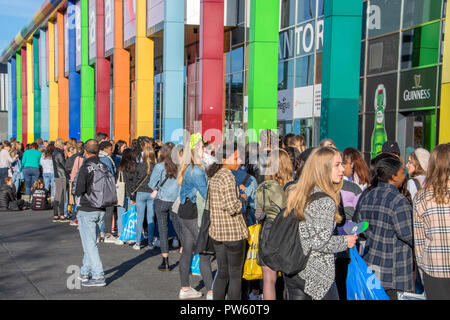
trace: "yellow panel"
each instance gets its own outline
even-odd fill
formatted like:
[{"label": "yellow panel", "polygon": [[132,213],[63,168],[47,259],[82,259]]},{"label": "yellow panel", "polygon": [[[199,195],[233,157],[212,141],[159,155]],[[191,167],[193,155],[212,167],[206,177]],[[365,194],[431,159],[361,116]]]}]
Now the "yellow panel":
[{"label": "yellow panel", "polygon": [[48,63],[49,71],[49,141],[55,141],[58,137],[58,85],[54,78],[55,72],[55,49],[54,34],[55,26],[54,22],[48,22],[49,42],[49,59]]},{"label": "yellow panel", "polygon": [[[443,59],[442,81],[442,83],[449,83],[450,81],[450,37],[444,37]],[[445,26],[445,34],[450,34],[450,23],[446,23]],[[450,6],[447,6],[447,17],[449,17],[450,11]]]},{"label": "yellow panel", "polygon": [[27,59],[27,117],[27,143],[34,143],[34,98],[33,75],[33,47],[31,42],[27,42],[26,46],[27,50],[26,49]]},{"label": "yellow panel", "polygon": [[440,117],[439,120],[440,124],[439,127],[439,144],[445,143],[449,143],[450,141],[450,87],[450,83],[442,84],[441,93]]},{"label": "yellow panel", "polygon": [[136,53],[136,78],[135,76],[136,92],[135,119],[135,133],[136,137],[141,136],[146,136],[153,137],[153,111],[154,69],[154,41],[146,37],[147,1],[136,1],[136,43],[135,47]]}]

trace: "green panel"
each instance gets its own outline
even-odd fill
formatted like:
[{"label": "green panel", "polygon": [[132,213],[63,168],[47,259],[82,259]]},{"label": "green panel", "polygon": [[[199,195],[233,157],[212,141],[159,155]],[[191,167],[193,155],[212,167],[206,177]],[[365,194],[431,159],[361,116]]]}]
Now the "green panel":
[{"label": "green panel", "polygon": [[17,93],[17,140],[20,141],[22,140],[22,105],[21,84],[21,54],[17,53],[16,54],[16,71]]},{"label": "green panel", "polygon": [[89,66],[89,49],[88,4],[87,0],[80,2],[81,6],[81,93],[81,115],[80,119],[81,123],[81,140],[86,141],[95,137],[95,86],[95,71],[94,67]]},{"label": "green panel", "polygon": [[[359,97],[359,82],[361,51],[361,31],[356,26],[361,25],[362,21],[361,17],[350,17],[335,16],[324,19],[324,44],[322,60],[322,86],[328,86],[331,90],[326,90],[322,87],[322,99],[331,98],[343,99]],[[354,80],[357,74],[359,81],[341,81],[351,76]]]},{"label": "green panel", "polygon": [[[254,129],[258,131],[264,129],[277,129],[277,97],[278,75],[279,7],[279,2],[271,0],[251,0],[249,40],[249,79],[248,92],[249,98],[248,125],[248,129]],[[249,137],[249,141],[257,141],[259,137]]]},{"label": "green panel", "polygon": [[358,142],[358,121],[360,73],[361,34],[362,22],[362,0],[336,0],[332,1],[324,1],[325,10],[324,29],[324,41],[322,61],[322,100],[320,126],[320,138],[330,138],[334,140],[338,148],[342,150],[346,147],[352,147],[357,148]]},{"label": "green panel", "polygon": [[39,38],[33,36],[33,66],[34,70],[33,74],[34,80],[33,78],[34,88],[34,138],[35,140],[41,137],[41,92],[39,80],[39,59],[40,55],[39,48]]},{"label": "green panel", "polygon": [[413,62],[413,66],[423,66],[438,63],[439,51],[440,29],[440,22],[435,23],[420,27],[414,30],[414,41]]},{"label": "green panel", "polygon": [[425,122],[424,129],[424,145],[425,149],[429,150],[433,150],[436,144],[436,115],[435,112],[427,114],[424,118]]}]

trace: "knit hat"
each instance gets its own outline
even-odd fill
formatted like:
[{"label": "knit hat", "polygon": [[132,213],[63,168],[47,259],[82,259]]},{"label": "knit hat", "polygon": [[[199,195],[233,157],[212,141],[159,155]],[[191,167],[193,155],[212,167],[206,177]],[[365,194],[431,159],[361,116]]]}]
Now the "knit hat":
[{"label": "knit hat", "polygon": [[420,165],[425,172],[427,172],[430,155],[429,151],[423,148],[418,148],[416,149],[415,149],[414,153]]}]

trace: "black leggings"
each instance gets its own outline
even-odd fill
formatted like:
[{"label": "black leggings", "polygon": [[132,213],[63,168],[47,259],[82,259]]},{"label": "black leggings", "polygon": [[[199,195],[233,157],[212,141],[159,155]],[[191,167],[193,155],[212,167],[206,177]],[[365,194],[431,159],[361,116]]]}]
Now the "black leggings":
[{"label": "black leggings", "polygon": [[[305,285],[305,281],[297,275],[288,277],[284,275],[284,279],[288,292],[288,300],[312,300],[312,297],[305,293],[304,290]],[[335,281],[325,295],[321,300],[339,300],[338,290]]]},{"label": "black leggings", "polygon": [[227,293],[227,284],[228,286],[228,296],[229,300],[241,300],[241,287],[242,271],[245,258],[247,240],[243,239],[238,241],[224,242],[213,241],[218,265],[218,274],[213,286],[213,300],[224,300]]},{"label": "black leggings", "polygon": [[423,272],[424,287],[426,296],[428,300],[450,300],[450,278],[438,278],[432,277],[427,274]]}]

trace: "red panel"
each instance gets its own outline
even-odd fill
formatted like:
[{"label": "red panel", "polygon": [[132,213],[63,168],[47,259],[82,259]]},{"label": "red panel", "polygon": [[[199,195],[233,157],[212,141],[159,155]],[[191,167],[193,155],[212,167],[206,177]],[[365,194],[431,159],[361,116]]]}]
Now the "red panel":
[{"label": "red panel", "polygon": [[26,48],[22,46],[21,51],[21,84],[22,106],[22,143],[27,144],[27,117],[28,113],[27,106],[27,55],[26,57],[27,52]]},{"label": "red panel", "polygon": [[104,58],[104,0],[97,0],[97,15],[97,57],[95,69],[96,75],[96,128],[96,132],[101,132],[106,133],[109,137],[110,133],[110,61]]},{"label": "red panel", "polygon": [[223,52],[224,30],[223,22],[224,12],[224,0],[201,0],[200,49],[200,89],[201,113],[198,119],[202,121],[202,133],[209,129],[217,129],[222,131],[223,123],[223,105],[222,101],[223,95]]}]

